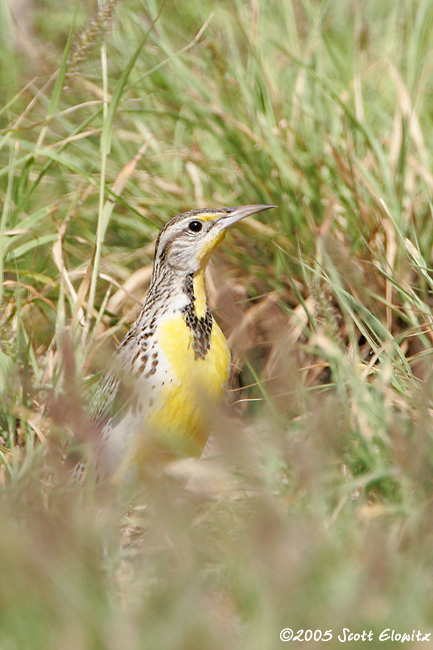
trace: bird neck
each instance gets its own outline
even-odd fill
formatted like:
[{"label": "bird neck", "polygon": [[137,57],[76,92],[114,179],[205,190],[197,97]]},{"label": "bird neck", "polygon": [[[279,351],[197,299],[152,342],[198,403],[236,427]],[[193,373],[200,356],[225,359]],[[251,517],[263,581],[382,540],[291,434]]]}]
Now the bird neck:
[{"label": "bird neck", "polygon": [[181,276],[174,273],[167,273],[153,277],[146,301],[133,329],[141,332],[154,333],[159,314],[170,318],[174,313],[181,314],[185,324],[192,334],[192,343],[195,359],[205,359],[209,350],[213,325],[213,318],[207,303],[204,273],[204,268],[198,271]]},{"label": "bird neck", "polygon": [[205,274],[204,269],[201,269],[195,273],[191,273],[185,276],[184,285],[184,291],[188,300],[189,308],[199,320],[206,317],[208,310],[205,281]]},{"label": "bird neck", "polygon": [[174,311],[182,311],[187,307],[190,314],[194,314],[197,319],[204,319],[209,311],[207,302],[205,278],[205,269],[201,268],[194,273],[188,273],[183,276],[175,273],[169,272],[154,274],[151,283],[143,312],[147,314],[150,306],[155,311],[168,303]]},{"label": "bird neck", "polygon": [[195,359],[205,359],[210,347],[211,338],[213,323],[213,318],[207,303],[205,287],[204,269],[194,273],[188,274],[185,278],[184,289],[187,299],[187,305],[181,310],[186,325],[192,333],[192,345]]},{"label": "bird neck", "polygon": [[205,279],[205,274],[203,269],[200,269],[200,271],[193,275],[193,285],[194,307],[194,311],[198,319],[204,318],[208,309],[206,290]]}]

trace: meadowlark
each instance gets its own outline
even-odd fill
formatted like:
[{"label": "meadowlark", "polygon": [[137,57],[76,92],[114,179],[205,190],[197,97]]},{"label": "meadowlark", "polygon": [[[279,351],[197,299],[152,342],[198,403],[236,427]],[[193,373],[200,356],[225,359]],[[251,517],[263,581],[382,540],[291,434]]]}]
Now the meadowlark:
[{"label": "meadowlark", "polygon": [[[228,344],[208,306],[205,283],[205,268],[213,251],[224,239],[227,229],[245,217],[273,207],[269,205],[247,205],[217,209],[196,209],[173,217],[162,229],[157,237],[151,283],[142,311],[117,350],[112,368],[102,377],[89,406],[90,419],[95,435],[95,478],[97,482],[109,480],[137,466],[153,463],[154,455],[199,456],[209,435],[216,406],[220,402],[229,373],[230,355]],[[74,469],[74,478],[78,483],[84,480],[86,469],[82,462]]]}]

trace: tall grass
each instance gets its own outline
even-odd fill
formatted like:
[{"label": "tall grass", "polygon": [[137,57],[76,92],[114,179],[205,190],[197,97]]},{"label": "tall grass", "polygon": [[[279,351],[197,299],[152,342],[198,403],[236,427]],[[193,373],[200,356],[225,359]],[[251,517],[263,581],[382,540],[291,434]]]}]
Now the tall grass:
[{"label": "tall grass", "polygon": [[[64,7],[50,1],[11,3],[1,4],[0,218],[0,482],[0,648],[275,648],[282,628],[333,630],[332,648],[344,627],[356,632],[394,629],[399,633],[431,630],[432,489],[432,220],[430,195],[432,188],[433,9],[429,1],[362,2],[302,0],[281,2],[113,2]],[[220,414],[206,458],[171,468],[189,481],[186,490],[165,475],[153,485],[114,486],[102,494],[65,487],[64,456],[95,378],[136,314],[148,286],[154,237],[168,217],[194,207],[244,204],[273,203],[280,207],[244,224],[231,234],[209,268],[209,290],[216,316],[230,338],[234,363],[229,412]],[[396,647],[390,639],[379,646]]]}]

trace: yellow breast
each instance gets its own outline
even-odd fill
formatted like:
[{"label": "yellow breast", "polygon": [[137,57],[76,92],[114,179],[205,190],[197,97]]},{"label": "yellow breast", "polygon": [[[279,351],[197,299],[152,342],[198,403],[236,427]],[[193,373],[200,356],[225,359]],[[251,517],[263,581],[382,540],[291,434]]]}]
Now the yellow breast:
[{"label": "yellow breast", "polygon": [[217,323],[213,321],[209,350],[204,358],[196,358],[193,347],[193,334],[180,313],[160,323],[156,332],[161,353],[167,368],[166,378],[162,387],[158,407],[148,415],[153,431],[173,439],[173,445],[189,454],[196,454],[200,453],[208,437],[216,407],[220,402],[229,372],[230,354],[227,342]]}]

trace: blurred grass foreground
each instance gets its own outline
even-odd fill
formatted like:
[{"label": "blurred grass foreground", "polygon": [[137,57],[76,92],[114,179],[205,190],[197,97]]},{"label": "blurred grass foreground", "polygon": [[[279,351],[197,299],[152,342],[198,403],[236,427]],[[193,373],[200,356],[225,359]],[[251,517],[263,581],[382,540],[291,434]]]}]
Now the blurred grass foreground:
[{"label": "blurred grass foreground", "polygon": [[[306,631],[303,647],[341,647],[337,635],[372,631],[375,648],[398,648],[397,634],[433,631],[432,373],[433,5],[430,0],[225,0],[218,1],[86,0],[77,5],[44,0],[2,0],[0,7],[0,275],[0,650],[274,649],[282,646],[281,629],[332,631],[331,641],[314,641]],[[93,384],[138,311],[149,283],[154,236],[166,219],[186,209],[270,202],[280,207],[242,225],[225,242],[209,269],[209,291],[216,317],[230,339],[234,364],[226,412],[215,422],[215,433],[204,458],[173,469],[189,481],[184,489],[168,478],[157,485],[116,486],[100,494],[90,485],[76,490],[66,485],[63,459]],[[433,647],[412,637],[404,647]]]}]

